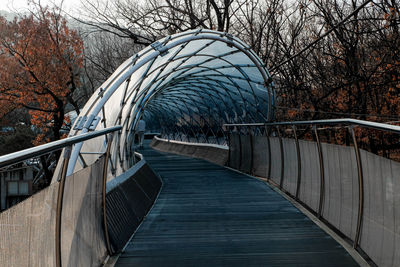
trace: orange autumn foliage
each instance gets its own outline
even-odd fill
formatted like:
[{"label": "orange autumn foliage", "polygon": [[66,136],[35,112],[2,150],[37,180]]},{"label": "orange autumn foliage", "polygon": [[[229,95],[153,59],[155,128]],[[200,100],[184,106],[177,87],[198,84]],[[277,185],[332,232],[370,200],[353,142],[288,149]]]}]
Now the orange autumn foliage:
[{"label": "orange autumn foliage", "polygon": [[65,120],[65,106],[72,101],[72,93],[80,86],[79,73],[83,63],[83,43],[76,31],[69,29],[64,18],[57,13],[46,9],[41,9],[38,13],[25,16],[10,22],[0,16],[0,101],[11,106],[28,108],[31,118],[31,123],[40,130],[35,145],[51,139],[55,140],[61,137],[59,132]]}]

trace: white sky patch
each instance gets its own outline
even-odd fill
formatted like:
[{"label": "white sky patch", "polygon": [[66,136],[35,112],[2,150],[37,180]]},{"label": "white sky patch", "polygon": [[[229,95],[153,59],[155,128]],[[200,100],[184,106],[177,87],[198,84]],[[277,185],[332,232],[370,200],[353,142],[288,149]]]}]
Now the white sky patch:
[{"label": "white sky patch", "polygon": [[[0,0],[0,10],[2,10],[10,12],[21,12],[28,11],[28,1],[26,0]],[[40,0],[41,5],[44,6],[49,5],[50,7],[54,5],[54,4],[59,5],[62,1],[63,3],[63,9],[67,11],[69,11],[73,9],[75,9],[80,6],[80,0],[63,0],[65,1],[57,0]]]}]

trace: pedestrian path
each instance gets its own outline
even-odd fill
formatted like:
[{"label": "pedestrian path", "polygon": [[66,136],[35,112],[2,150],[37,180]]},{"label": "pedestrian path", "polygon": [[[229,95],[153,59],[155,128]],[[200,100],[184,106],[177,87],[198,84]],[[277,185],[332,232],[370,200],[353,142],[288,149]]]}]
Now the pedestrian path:
[{"label": "pedestrian path", "polygon": [[358,266],[345,249],[284,198],[261,181],[205,161],[156,151],[147,146],[141,152],[154,171],[160,175],[163,181],[163,187],[155,204],[118,260],[116,266],[269,266]]}]

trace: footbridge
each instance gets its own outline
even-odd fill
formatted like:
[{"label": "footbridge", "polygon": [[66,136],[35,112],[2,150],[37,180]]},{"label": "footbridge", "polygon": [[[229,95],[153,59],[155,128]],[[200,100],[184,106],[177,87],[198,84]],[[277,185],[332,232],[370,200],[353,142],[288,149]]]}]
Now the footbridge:
[{"label": "footbridge", "polygon": [[[261,60],[244,42],[229,34],[208,30],[195,30],[166,37],[152,44],[123,63],[115,72],[91,97],[74,123],[67,138],[0,157],[0,169],[15,164],[25,164],[29,159],[61,151],[51,185],[16,205],[0,213],[0,266],[336,266],[400,266],[400,164],[395,156],[389,157],[378,150],[371,150],[367,135],[398,141],[400,126],[352,119],[282,122],[275,121],[276,98],[273,80]],[[140,120],[145,121],[148,134],[143,146],[138,146],[136,129]],[[1,184],[1,191],[7,189],[5,184]]]}]

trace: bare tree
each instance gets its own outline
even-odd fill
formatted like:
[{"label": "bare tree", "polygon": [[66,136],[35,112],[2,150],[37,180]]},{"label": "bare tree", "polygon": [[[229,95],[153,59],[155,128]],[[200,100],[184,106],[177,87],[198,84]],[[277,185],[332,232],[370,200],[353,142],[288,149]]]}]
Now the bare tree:
[{"label": "bare tree", "polygon": [[[268,68],[274,68],[273,74],[278,92],[278,106],[282,119],[292,116],[301,116],[305,118],[331,117],[355,114],[355,117],[364,118],[373,114],[383,116],[398,111],[397,88],[397,75],[399,51],[399,0],[384,0],[364,8],[338,27],[336,24],[345,18],[365,2],[361,0],[295,0],[199,0],[152,0],[144,2],[129,0],[99,0],[95,1],[81,0],[85,7],[80,20],[100,31],[114,34],[117,39],[102,42],[101,47],[88,49],[87,64],[93,69],[97,69],[97,79],[105,79],[113,67],[109,62],[121,62],[116,55],[129,56],[115,51],[123,47],[105,48],[120,40],[130,40],[130,44],[138,49],[164,36],[196,28],[211,29],[232,33],[249,44],[260,57]],[[333,32],[301,54],[297,54],[332,28]],[[274,67],[296,55],[296,57],[278,68]],[[97,51],[110,51],[101,54]]]},{"label": "bare tree", "polygon": [[83,87],[85,95],[84,99],[88,99],[93,92],[115,71],[115,69],[127,59],[144,47],[140,45],[135,44],[133,40],[129,39],[121,38],[109,32],[92,32],[89,30],[90,34],[87,34],[88,30],[83,33],[83,38],[85,42],[84,75],[82,76],[83,82]]}]

